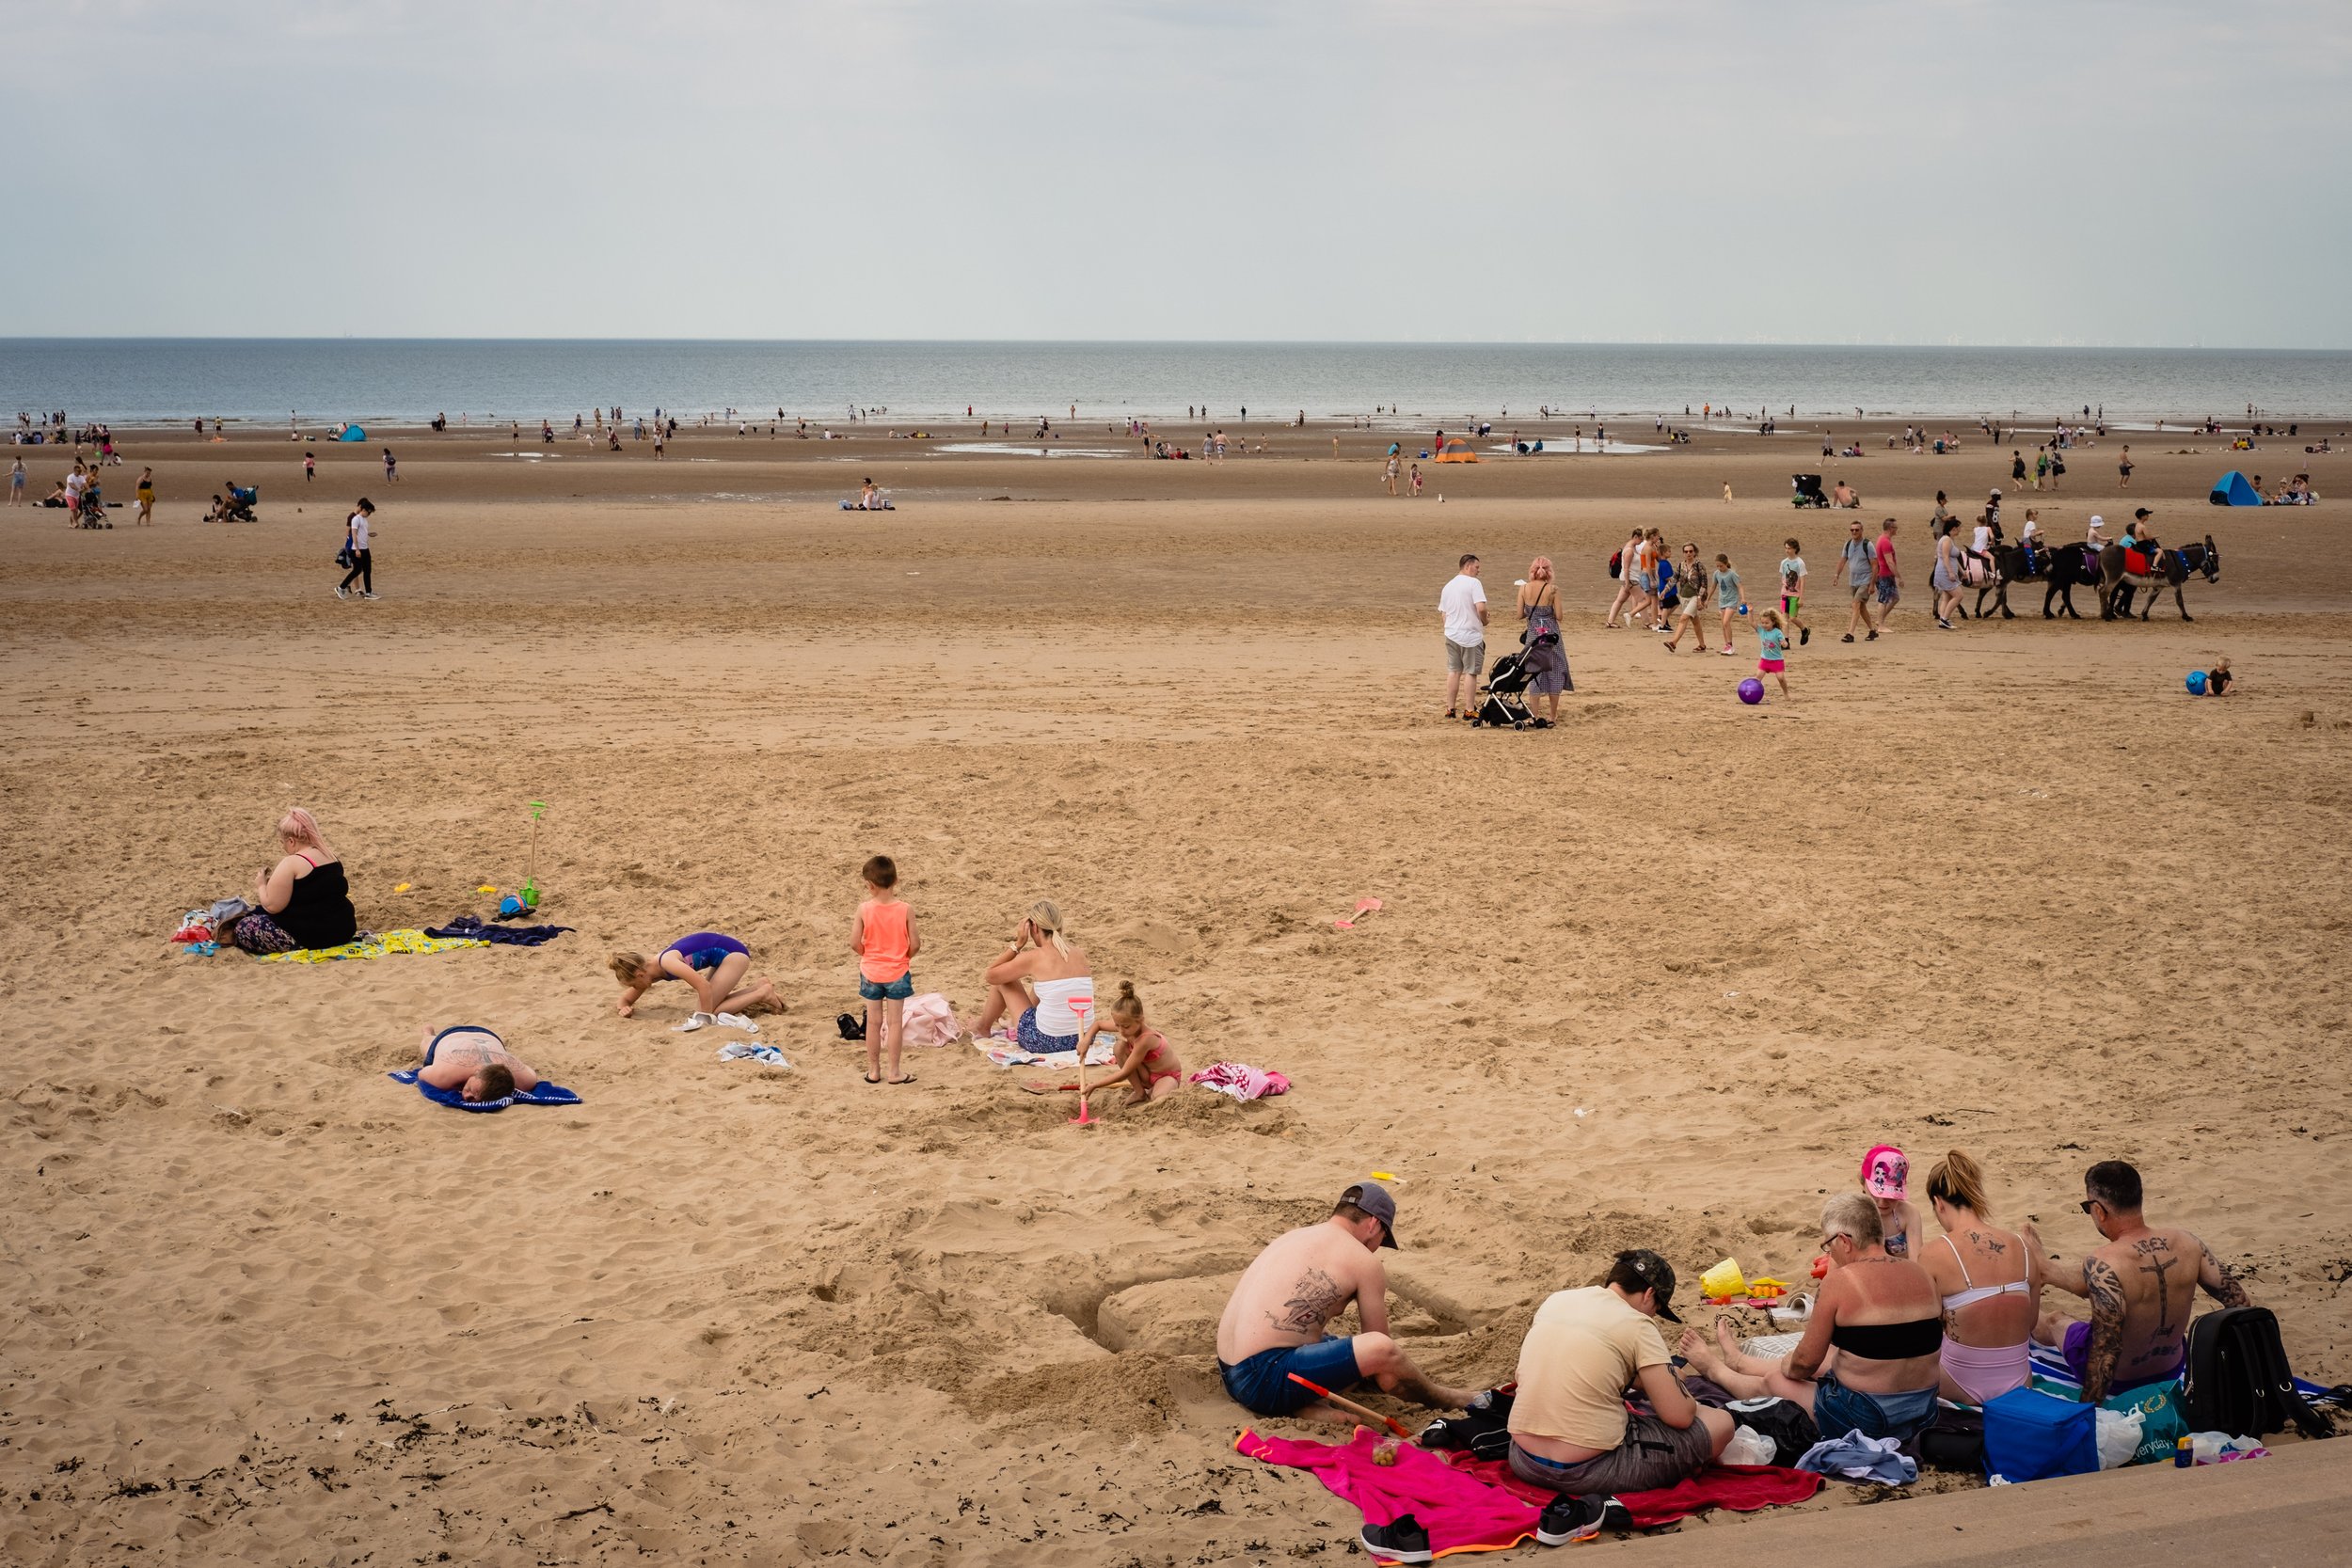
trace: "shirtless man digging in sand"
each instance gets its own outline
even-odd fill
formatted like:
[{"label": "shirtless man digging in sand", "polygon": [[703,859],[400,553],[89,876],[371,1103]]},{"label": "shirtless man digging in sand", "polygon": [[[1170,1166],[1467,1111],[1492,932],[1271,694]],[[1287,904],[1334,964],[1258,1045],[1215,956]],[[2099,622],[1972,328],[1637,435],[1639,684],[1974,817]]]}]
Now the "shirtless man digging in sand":
[{"label": "shirtless man digging in sand", "polygon": [[[1385,1391],[1436,1408],[1465,1409],[1473,1392],[1431,1382],[1389,1335],[1385,1275],[1376,1252],[1393,1246],[1394,1199],[1384,1187],[1369,1182],[1346,1189],[1328,1220],[1287,1232],[1268,1244],[1238,1281],[1217,1329],[1217,1354],[1223,1385],[1232,1398],[1257,1414],[1344,1422],[1354,1419],[1288,1378],[1292,1371],[1336,1391],[1369,1378]],[[1357,1304],[1363,1331],[1350,1338],[1327,1338],[1323,1330],[1352,1300]]]},{"label": "shirtless man digging in sand", "polygon": [[[2225,1307],[2250,1306],[2249,1295],[2207,1245],[2184,1228],[2149,1227],[2142,1215],[2142,1180],[2134,1167],[2121,1161],[2095,1164],[2085,1175],[2083,1210],[2107,1242],[2076,1261],[2050,1257],[2047,1283],[2090,1301],[2091,1322],[2074,1323],[2045,1310],[2033,1334],[2037,1341],[2060,1347],[2070,1368],[2081,1379],[2083,1402],[2095,1404],[2113,1395],[2178,1377],[2183,1370],[2188,1324],[2196,1292],[2201,1288]],[[2029,1225],[2023,1231],[2029,1246],[2042,1251],[2040,1237]]]},{"label": "shirtless man digging in sand", "polygon": [[498,1036],[481,1026],[458,1025],[436,1031],[428,1024],[421,1037],[419,1080],[438,1089],[460,1089],[465,1100],[477,1102],[502,1099],[517,1090],[531,1090],[542,1081],[532,1069],[506,1049]]}]

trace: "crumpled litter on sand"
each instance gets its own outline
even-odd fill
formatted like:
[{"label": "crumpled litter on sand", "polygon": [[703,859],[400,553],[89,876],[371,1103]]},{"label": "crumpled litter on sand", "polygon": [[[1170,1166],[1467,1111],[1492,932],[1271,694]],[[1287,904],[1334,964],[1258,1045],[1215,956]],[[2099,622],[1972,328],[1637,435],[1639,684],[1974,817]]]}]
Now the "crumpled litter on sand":
[{"label": "crumpled litter on sand", "polygon": [[349,959],[366,959],[399,954],[436,954],[461,948],[482,948],[490,944],[479,939],[429,937],[421,929],[410,927],[376,933],[362,933],[356,941],[331,947],[315,949],[296,949],[286,952],[254,956],[262,962],[318,963]]}]

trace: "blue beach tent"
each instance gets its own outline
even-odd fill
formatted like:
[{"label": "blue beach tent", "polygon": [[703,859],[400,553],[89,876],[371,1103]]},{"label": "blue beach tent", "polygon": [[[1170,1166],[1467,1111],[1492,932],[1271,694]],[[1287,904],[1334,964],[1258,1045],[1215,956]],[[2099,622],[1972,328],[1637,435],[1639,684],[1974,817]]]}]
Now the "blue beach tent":
[{"label": "blue beach tent", "polygon": [[2216,505],[2243,506],[2258,506],[2263,504],[2262,499],[2241,471],[2232,470],[2216,483],[2209,496],[2210,503]]},{"label": "blue beach tent", "polygon": [[347,426],[339,439],[344,442],[364,442],[368,437],[364,428],[357,424]]}]

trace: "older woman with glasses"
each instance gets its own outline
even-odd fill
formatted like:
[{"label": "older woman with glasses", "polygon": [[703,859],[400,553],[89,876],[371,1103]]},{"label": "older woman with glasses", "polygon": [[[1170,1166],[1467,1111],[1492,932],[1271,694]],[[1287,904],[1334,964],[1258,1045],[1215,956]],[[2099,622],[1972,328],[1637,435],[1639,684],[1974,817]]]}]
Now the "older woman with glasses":
[{"label": "older woman with glasses", "polygon": [[1883,1246],[1877,1208],[1860,1192],[1834,1196],[1823,1209],[1820,1242],[1830,1265],[1800,1343],[1776,1365],[1741,1353],[1728,1318],[1718,1318],[1713,1346],[1693,1330],[1683,1335],[1679,1350],[1697,1369],[1737,1398],[1787,1398],[1808,1410],[1826,1437],[1858,1432],[1867,1437],[1906,1439],[1930,1422],[1936,1408],[1944,1332],[1941,1304],[1933,1279],[1916,1261],[1890,1257]]}]

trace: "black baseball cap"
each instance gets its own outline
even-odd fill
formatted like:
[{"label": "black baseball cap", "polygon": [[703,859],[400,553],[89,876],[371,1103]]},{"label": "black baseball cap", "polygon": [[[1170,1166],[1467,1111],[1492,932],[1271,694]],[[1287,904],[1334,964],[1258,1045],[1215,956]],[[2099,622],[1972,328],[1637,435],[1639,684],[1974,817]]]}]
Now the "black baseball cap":
[{"label": "black baseball cap", "polygon": [[1649,1249],[1635,1249],[1618,1253],[1617,1263],[1621,1270],[1631,1273],[1653,1291],[1658,1316],[1677,1323],[1683,1322],[1668,1304],[1677,1283],[1672,1266],[1659,1254]]},{"label": "black baseball cap", "polygon": [[1375,1182],[1353,1185],[1343,1193],[1338,1201],[1341,1205],[1352,1205],[1381,1223],[1383,1229],[1382,1247],[1397,1249],[1399,1245],[1393,1235],[1396,1209],[1393,1197],[1384,1185]]},{"label": "black baseball cap", "polygon": [[2136,510],[2135,516],[2137,520],[2145,520],[2153,515],[2151,509],[2142,507]]}]

